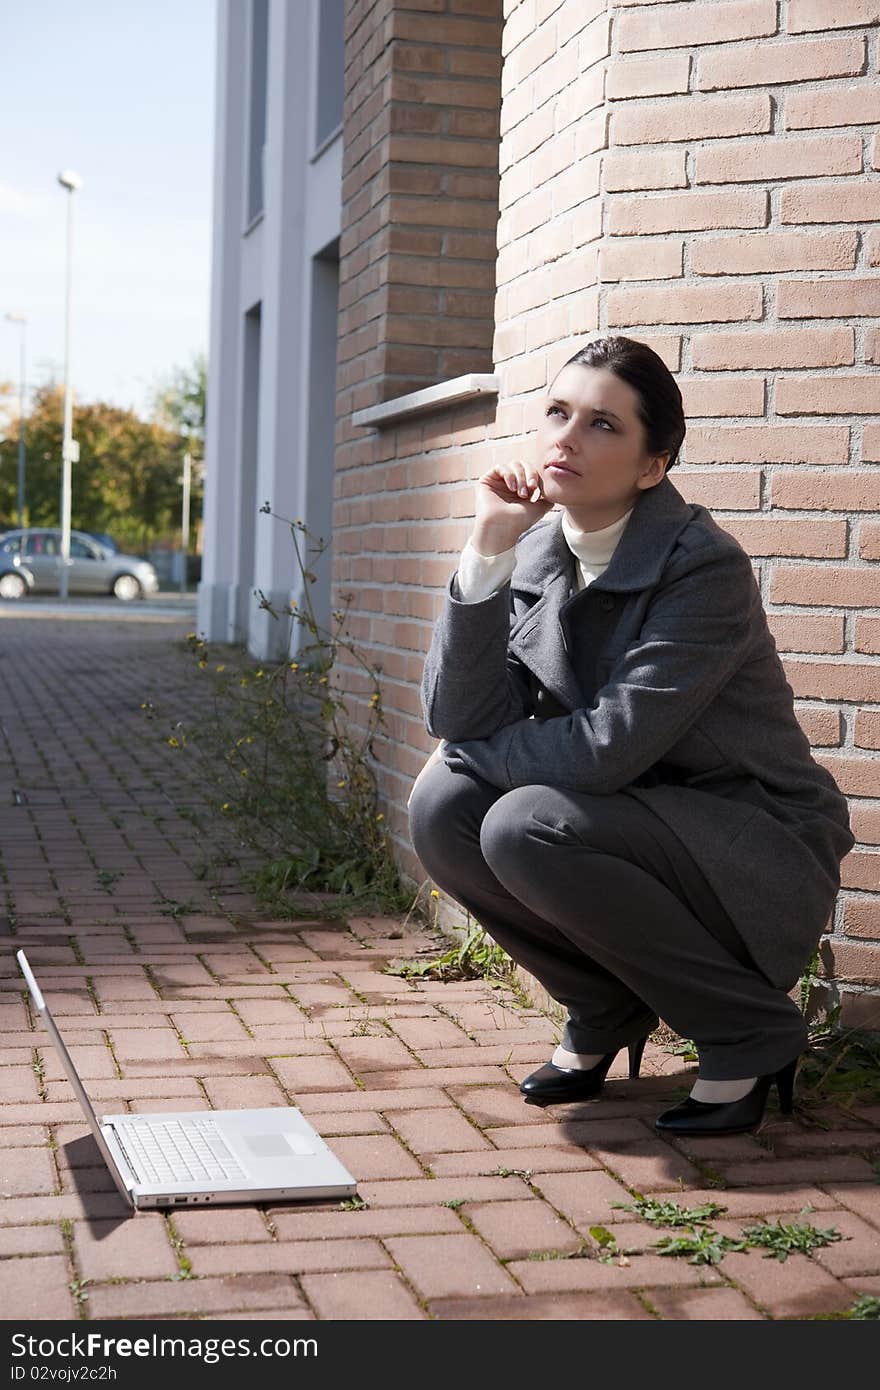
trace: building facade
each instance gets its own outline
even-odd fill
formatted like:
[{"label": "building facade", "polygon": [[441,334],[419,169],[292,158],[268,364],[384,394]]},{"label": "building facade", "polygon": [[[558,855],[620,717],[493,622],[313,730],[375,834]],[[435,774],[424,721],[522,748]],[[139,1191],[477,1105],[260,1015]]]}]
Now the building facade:
[{"label": "building facade", "polygon": [[[204,575],[200,595],[200,629],[215,640],[245,641],[255,655],[270,656],[279,639],[253,591],[287,604],[297,594],[289,534],[258,509],[264,501],[333,541],[314,593],[323,613],[350,593],[348,629],[382,675],[386,738],[375,749],[384,810],[402,870],[417,885],[425,876],[409,842],[405,799],[432,745],[422,726],[418,687],[434,618],[471,524],[475,480],[497,461],[527,456],[544,389],[561,363],[591,336],[615,330],[649,343],[677,376],[689,429],[672,481],[687,501],[702,502],[749,553],[802,727],[849,800],[856,845],[842,865],[842,887],[822,948],[822,968],[847,1023],[880,1028],[880,619],[880,397],[876,372],[880,357],[880,13],[861,0],[533,0],[221,0],[214,274]],[[345,672],[352,719],[367,721],[367,693],[355,668]]]}]

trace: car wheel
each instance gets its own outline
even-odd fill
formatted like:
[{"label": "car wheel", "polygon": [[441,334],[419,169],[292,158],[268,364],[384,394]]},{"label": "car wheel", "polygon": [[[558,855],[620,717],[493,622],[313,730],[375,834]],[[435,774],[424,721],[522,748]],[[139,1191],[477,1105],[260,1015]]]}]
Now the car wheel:
[{"label": "car wheel", "polygon": [[7,599],[20,599],[27,594],[27,583],[21,575],[9,572],[0,576],[0,598]]},{"label": "car wheel", "polygon": [[112,586],[112,593],[119,600],[128,602],[141,597],[141,586],[136,577],[130,574],[122,574],[117,577]]}]

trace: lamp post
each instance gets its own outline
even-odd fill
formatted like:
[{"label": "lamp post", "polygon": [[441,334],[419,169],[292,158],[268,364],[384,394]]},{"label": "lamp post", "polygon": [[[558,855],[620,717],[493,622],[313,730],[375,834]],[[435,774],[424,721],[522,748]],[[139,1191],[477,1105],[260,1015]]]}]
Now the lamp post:
[{"label": "lamp post", "polygon": [[72,399],[70,383],[70,321],[72,253],[72,194],[83,186],[83,179],[73,171],[67,170],[57,175],[58,183],[68,191],[67,210],[67,230],[64,370],[64,413],[62,459],[61,519],[62,529],[61,551],[59,575],[59,596],[64,599],[68,598],[71,515],[71,467],[78,457],[77,447],[72,437]]},{"label": "lamp post", "polygon": [[25,467],[25,421],[26,399],[26,338],[27,318],[23,313],[9,312],[5,316],[6,320],[19,326],[21,330],[20,345],[19,402],[19,428],[17,498],[18,524],[19,529],[24,529]]},{"label": "lamp post", "polygon": [[181,536],[182,534],[181,557],[180,593],[187,593],[189,536],[190,528],[190,511],[191,469],[192,459],[190,448],[189,432],[187,429],[186,440],[186,449],[183,456],[183,473],[181,479],[183,487]]}]

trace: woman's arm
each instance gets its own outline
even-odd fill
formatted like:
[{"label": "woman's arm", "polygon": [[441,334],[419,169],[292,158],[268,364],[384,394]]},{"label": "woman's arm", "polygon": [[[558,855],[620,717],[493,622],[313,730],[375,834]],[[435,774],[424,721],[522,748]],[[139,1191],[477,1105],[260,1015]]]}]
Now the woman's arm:
[{"label": "woman's arm", "polygon": [[595,706],[543,721],[523,719],[486,738],[448,742],[442,752],[448,766],[469,768],[493,785],[505,790],[533,783],[546,783],[581,791],[612,793],[631,783],[669,751],[698,718],[747,657],[759,626],[761,601],[748,556],[740,549],[707,549],[689,554],[669,572],[651,603],[637,639],[621,654],[607,683],[597,692]]},{"label": "woman's arm", "polygon": [[[511,608],[509,576],[513,569],[513,551],[518,538],[553,507],[543,499],[536,474],[521,464],[498,465],[482,476],[477,485],[475,520],[470,546],[485,560],[492,559],[501,586],[484,597],[474,597],[482,592],[474,575],[463,574],[464,589],[458,589],[458,572],[448,582],[445,605],[437,621],[423,671],[421,698],[426,731],[440,738],[483,738],[528,714],[530,698],[528,674],[517,659],[508,654]],[[510,557],[509,565],[502,562],[505,555]]]}]

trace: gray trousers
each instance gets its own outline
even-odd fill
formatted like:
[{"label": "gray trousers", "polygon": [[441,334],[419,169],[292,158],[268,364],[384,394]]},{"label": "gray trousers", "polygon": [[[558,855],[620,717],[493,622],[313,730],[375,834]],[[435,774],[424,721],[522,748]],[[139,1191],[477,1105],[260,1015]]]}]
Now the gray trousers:
[{"label": "gray trousers", "polygon": [[574,1052],[600,1054],[617,1050],[656,1028],[659,1018],[698,1047],[701,1078],[727,1080],[769,1074],[785,1065],[806,1046],[807,1027],[794,1001],[759,971],[726,911],[683,843],[647,806],[624,791],[608,795],[575,792],[546,785],[528,785],[503,793],[472,772],[452,772],[441,760],[421,776],[409,803],[411,841],[432,882],[467,909],[486,931],[569,1012],[563,1045]]}]

